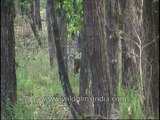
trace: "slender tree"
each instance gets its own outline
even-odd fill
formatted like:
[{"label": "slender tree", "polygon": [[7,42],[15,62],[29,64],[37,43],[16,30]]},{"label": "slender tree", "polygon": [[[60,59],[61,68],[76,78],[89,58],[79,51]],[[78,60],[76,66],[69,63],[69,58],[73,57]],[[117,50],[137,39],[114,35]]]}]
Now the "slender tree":
[{"label": "slender tree", "polygon": [[[53,30],[54,37],[57,55],[57,59],[59,75],[63,90],[64,90],[65,98],[66,96],[69,100],[69,98],[74,97],[74,95],[70,84],[68,75],[64,61],[64,60],[61,47],[61,42],[60,35],[59,31],[60,31],[58,27],[57,18],[55,12],[55,1],[53,0],[47,0],[48,4],[47,2],[49,9],[49,14],[51,18],[51,26]],[[72,114],[75,119],[83,115],[82,114],[82,113],[80,109],[79,110],[79,106],[76,102],[76,101],[67,100],[66,102],[67,102],[68,107],[69,107]]]},{"label": "slender tree", "polygon": [[46,16],[47,28],[48,32],[47,30],[48,34],[48,44],[49,52],[50,66],[53,67],[54,65],[55,58],[56,56],[55,57],[56,53],[55,44],[54,39],[53,30],[51,26],[51,20],[49,12],[49,6],[51,5],[47,4],[50,2],[46,2]]},{"label": "slender tree", "polygon": [[61,40],[61,44],[62,54],[65,61],[65,65],[67,70],[68,70],[67,59],[67,26],[66,17],[66,13],[63,6],[63,0],[61,0],[60,5],[61,3],[61,10],[60,15],[58,27],[59,26]]}]

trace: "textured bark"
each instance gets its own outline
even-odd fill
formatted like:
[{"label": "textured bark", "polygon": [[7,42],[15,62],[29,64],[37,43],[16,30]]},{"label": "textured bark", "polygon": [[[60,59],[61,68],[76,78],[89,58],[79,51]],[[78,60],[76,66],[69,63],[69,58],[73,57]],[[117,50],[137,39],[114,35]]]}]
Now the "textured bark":
[{"label": "textured bark", "polygon": [[[61,42],[59,30],[56,16],[54,6],[55,8],[54,4],[55,6],[55,1],[53,0],[47,0],[47,3],[49,6],[48,5],[49,9],[49,14],[51,18],[51,26],[53,30],[54,34],[54,38],[56,47],[58,68],[59,74],[60,79],[64,93],[66,98],[74,97],[71,86],[70,84],[68,75],[64,61],[63,55],[62,53],[61,44],[60,44]],[[79,106],[76,102],[76,101],[67,100],[66,102],[67,102],[68,107],[69,107],[74,119],[78,118],[78,117],[82,116],[82,113],[80,109],[79,110]]]},{"label": "textured bark", "polygon": [[30,10],[28,14],[28,16],[29,20],[25,19],[27,23],[28,22],[29,23],[35,37],[37,41],[39,46],[42,46],[41,40],[39,38],[38,30],[37,30],[35,21],[34,12],[34,6],[33,2],[35,1],[30,0]]},{"label": "textured bark", "polygon": [[[140,44],[138,38],[139,35],[140,38],[142,42],[143,37],[142,16],[142,8],[143,6],[142,1],[144,0],[124,0],[123,3],[123,18],[124,16],[123,22],[124,40],[122,43],[123,47],[122,45],[123,67],[123,80],[122,82],[125,87],[130,87],[134,85],[135,82],[136,84],[138,79],[137,76],[139,76],[139,58],[140,56],[139,55],[140,51],[136,44]],[[134,30],[135,29],[138,34],[138,36],[136,34]]]},{"label": "textured bark", "polygon": [[51,19],[49,13],[49,5],[47,4],[48,2],[46,4],[46,19],[47,25],[48,39],[48,44],[49,52],[50,66],[53,67],[55,60],[56,55],[55,57],[56,54],[55,43],[54,41],[53,30],[51,26]]},{"label": "textured bark", "polygon": [[[158,41],[154,41],[160,39],[154,39],[154,33],[153,22],[155,22],[151,19],[152,17],[152,0],[148,1],[149,0],[144,0],[143,17],[144,36],[144,45],[148,45],[142,50],[144,50],[144,54],[143,54],[150,64],[152,65],[150,66],[148,64],[146,70],[145,91],[146,92],[145,95],[148,96],[149,99],[146,100],[147,106],[148,107],[149,105],[149,109],[152,110],[157,118],[159,115],[159,90],[158,92],[159,86],[159,59],[158,61],[159,57],[158,51],[157,44]],[[158,31],[159,28],[156,27],[155,30],[156,31]],[[159,25],[158,22],[156,26],[160,26]],[[151,79],[150,76],[151,72],[152,74]],[[148,89],[149,87],[150,89],[150,90]],[[152,70],[151,67],[152,66]],[[150,86],[151,84],[151,88]]]},{"label": "textured bark", "polygon": [[[108,75],[107,66],[108,68],[107,61],[106,45],[106,41],[105,14],[105,1],[103,0],[100,1],[96,0],[84,0],[84,23],[86,31],[87,37],[88,49],[89,65],[91,70],[92,78],[92,91],[93,97],[105,97],[103,98],[110,97],[112,94],[112,85]],[[100,115],[104,117],[108,118],[109,115],[111,110],[111,103],[107,101],[99,101],[95,100],[94,103],[94,112],[96,115]]]},{"label": "textured bark", "polygon": [[[84,27],[80,32],[79,39],[81,42],[82,44],[80,45],[84,47],[80,48],[82,49],[81,61],[80,72],[80,97],[82,96],[83,97],[92,97],[91,84],[91,77],[89,69],[88,53],[87,39],[86,38]],[[92,115],[93,113],[93,106],[92,101],[80,101],[80,107],[83,108],[83,113],[86,115]]]},{"label": "textured bark", "polygon": [[[106,6],[107,10],[106,12],[107,24],[106,28],[107,38],[107,49],[108,57],[109,67],[108,69],[110,77],[109,77],[112,82],[112,85],[114,89],[113,90],[113,96],[116,96],[116,90],[118,82],[117,64],[118,58],[117,59],[118,44],[118,39],[116,35],[116,33],[118,29],[118,24],[116,19],[117,15],[117,10],[116,12],[118,5],[117,0],[107,0]],[[117,103],[114,103],[114,106],[111,107],[116,107],[117,105]]]},{"label": "textured bark", "polygon": [[[134,83],[139,83],[139,82],[142,78],[142,84],[138,85],[141,95],[142,93],[145,97],[145,107],[147,111],[145,112],[154,112],[156,117],[159,113],[158,105],[159,107],[159,91],[157,90],[159,87],[159,74],[158,76],[159,69],[158,64],[159,57],[157,43],[158,43],[157,38],[153,36],[154,30],[158,32],[158,28],[153,26],[152,5],[152,0],[148,1],[149,0],[135,0],[131,1],[125,0],[122,3],[124,8],[123,11],[124,20],[123,25],[124,36],[123,47],[123,82],[125,86],[130,86],[137,85]],[[156,26],[158,26],[158,22]],[[140,68],[141,65],[141,70]]]},{"label": "textured bark", "polygon": [[[1,3],[1,115],[3,115],[3,117],[7,119],[11,119],[11,109],[15,103],[17,98],[16,91],[16,83],[15,64],[15,52],[14,45],[15,47],[14,29],[14,6],[13,1],[9,0],[2,0]],[[9,106],[10,108],[7,107]]]},{"label": "textured bark", "polygon": [[40,13],[40,0],[34,0],[34,14],[35,24],[37,25],[39,30],[42,30],[41,18]]},{"label": "textured bark", "polygon": [[67,25],[66,18],[66,14],[63,8],[63,4],[62,3],[61,16],[60,14],[59,25],[60,35],[61,41],[61,45],[62,53],[63,57],[65,60],[66,69],[68,70],[67,59]]}]

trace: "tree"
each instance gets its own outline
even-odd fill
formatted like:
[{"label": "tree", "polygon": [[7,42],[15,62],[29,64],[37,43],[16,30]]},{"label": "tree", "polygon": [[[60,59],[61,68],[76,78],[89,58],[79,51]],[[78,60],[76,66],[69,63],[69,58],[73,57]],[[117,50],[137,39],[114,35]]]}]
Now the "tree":
[{"label": "tree", "polygon": [[16,82],[15,63],[15,52],[14,45],[15,47],[14,29],[14,19],[15,15],[14,10],[14,5],[13,1],[9,0],[2,0],[1,3],[1,114],[5,117],[3,118],[7,118],[11,119],[12,116],[11,109],[7,108],[9,107],[13,108],[13,104],[14,106],[17,98],[16,91]]},{"label": "tree", "polygon": [[55,44],[54,39],[53,30],[51,26],[51,20],[49,12],[49,6],[51,5],[47,4],[50,2],[46,2],[46,19],[47,25],[48,39],[48,43],[49,53],[50,65],[52,68],[54,64],[54,60],[56,59],[54,59],[56,56],[55,57],[56,53]]},{"label": "tree", "polygon": [[65,58],[65,62],[66,68],[68,71],[67,58],[67,28],[66,15],[63,5],[63,0],[62,0],[60,4],[61,4],[61,8],[59,9],[61,9],[59,21],[59,24],[58,24],[60,32],[61,42],[61,46],[63,58]]},{"label": "tree", "polygon": [[[80,32],[79,39],[81,42],[82,49],[81,47],[81,49],[82,53],[80,61],[81,62],[80,67],[80,89],[79,93],[80,97],[85,97],[83,98],[87,97],[90,98],[88,97],[92,97],[91,86],[91,76],[89,67],[88,54],[88,49],[87,51],[88,47],[87,44],[86,33],[84,28],[83,27],[81,31]],[[93,112],[93,106],[92,101],[80,101],[80,107],[83,108],[83,113],[86,115],[91,115]]]},{"label": "tree", "polygon": [[[134,0],[132,1],[124,0],[123,2],[122,0],[123,10],[123,15],[124,17],[123,22],[123,26],[124,38],[122,51],[123,53],[123,84],[128,87],[138,87],[138,89],[141,95],[146,96],[143,105],[145,105],[145,109],[150,110],[149,112],[153,113],[153,110],[157,117],[159,112],[157,105],[158,106],[159,104],[159,97],[157,89],[159,88],[159,79],[157,71],[159,71],[159,68],[155,66],[159,65],[158,64],[158,48],[156,45],[157,42],[155,38],[155,41],[153,35],[154,30],[153,31],[152,10],[152,0],[151,1],[143,0],[137,0],[139,1]],[[156,31],[158,29],[156,28],[155,28]]]},{"label": "tree", "polygon": [[29,10],[27,12],[27,18],[24,17],[25,21],[30,24],[30,26],[37,41],[39,46],[41,47],[42,45],[41,41],[39,37],[38,31],[36,26],[34,14],[34,3],[32,2],[35,2],[31,0],[27,1],[30,2],[27,4],[30,4]]},{"label": "tree", "polygon": [[[65,65],[62,51],[61,46],[61,42],[60,35],[59,31],[60,31],[58,27],[57,18],[55,12],[55,1],[53,0],[47,0],[47,3],[49,6],[48,5],[49,9],[49,14],[51,18],[51,26],[53,30],[54,37],[57,55],[57,59],[59,75],[62,86],[65,96],[65,97],[69,98],[74,97],[74,95],[72,91],[71,85],[70,84],[68,75],[67,70]],[[67,102],[68,107],[69,107],[72,114],[75,119],[83,115],[82,114],[82,113],[80,109],[79,110],[79,106],[76,102],[76,101],[67,100],[66,102]]]},{"label": "tree", "polygon": [[38,27],[39,30],[42,30],[41,18],[40,13],[40,0],[34,0],[34,19],[35,23]]},{"label": "tree", "polygon": [[[107,0],[106,5],[106,17],[107,21],[106,26],[107,42],[107,51],[108,55],[109,69],[108,67],[110,77],[109,77],[112,82],[113,88],[116,88],[114,89],[113,90],[113,95],[116,96],[116,90],[118,82],[118,73],[117,69],[118,63],[117,65],[118,57],[117,59],[118,43],[118,36],[116,34],[119,28],[118,28],[119,26],[117,18],[118,15],[117,14],[118,1],[116,0]],[[114,105],[115,103],[114,107],[117,106],[115,102]]]},{"label": "tree", "polygon": [[[158,49],[157,44],[159,40],[155,37],[154,39],[154,34],[156,35],[159,28],[156,27],[154,32],[153,24],[154,20],[150,18],[153,18],[152,8],[153,10],[152,4],[152,0],[149,1],[145,0],[144,0],[143,15],[143,24],[144,40],[143,54],[142,54],[149,63],[150,65],[149,64],[146,68],[146,70],[150,72],[146,72],[145,78],[146,80],[144,81],[146,81],[144,86],[145,96],[148,96],[146,100],[147,107],[152,111],[150,112],[154,112],[154,116],[157,117],[159,116],[159,90],[158,92],[159,86],[159,75],[158,70],[159,72],[159,67],[157,67],[159,64],[158,60],[159,58],[159,53]],[[159,23],[157,22],[156,21],[158,21],[158,18],[155,18],[155,22],[156,26],[159,26]],[[150,91],[148,91],[148,88],[150,88]]]},{"label": "tree", "polygon": [[[107,63],[106,39],[106,32],[105,23],[106,25],[105,16],[105,1],[103,0],[100,1],[96,0],[84,0],[84,25],[86,30],[87,38],[88,54],[89,64],[91,72],[92,78],[92,93],[94,98],[99,97],[97,98],[103,97],[105,98],[110,97],[113,95],[112,90],[112,86],[108,73],[108,69],[109,67]],[[109,117],[111,110],[111,103],[106,100],[102,101],[96,101],[95,99],[94,104],[94,112],[96,115],[100,115],[104,118],[109,118]]]},{"label": "tree", "polygon": [[[151,61],[153,61],[153,65],[156,65],[152,67],[155,69],[153,70],[155,70],[153,75],[155,75],[154,83],[153,81],[152,83],[152,89],[153,87],[152,91],[153,103],[157,103],[152,105],[155,105],[153,106],[155,114],[155,115],[158,119],[159,113],[159,107],[158,109],[159,103],[159,90],[158,92],[159,84],[159,67],[155,67],[158,66],[159,66],[159,61],[158,63],[159,59],[159,2],[158,0],[156,1],[152,1],[153,5],[152,12],[153,10],[153,23],[154,37],[155,43],[151,46],[154,46],[155,50],[154,50],[155,52],[151,52],[153,53],[149,54],[154,56],[154,60]],[[146,5],[146,9],[147,11],[147,7]],[[155,59],[156,57],[156,61],[154,61]],[[147,0],[146,2],[148,2]],[[148,4],[150,4],[149,2]],[[152,54],[154,53],[154,55]],[[150,58],[152,58],[151,56]]]}]

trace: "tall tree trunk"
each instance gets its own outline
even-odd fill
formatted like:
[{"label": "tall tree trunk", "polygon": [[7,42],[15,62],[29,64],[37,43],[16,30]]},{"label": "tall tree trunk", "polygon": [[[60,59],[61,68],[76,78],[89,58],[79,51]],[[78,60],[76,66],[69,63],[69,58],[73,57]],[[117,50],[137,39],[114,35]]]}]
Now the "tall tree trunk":
[{"label": "tall tree trunk", "polygon": [[35,23],[38,27],[39,30],[42,30],[41,18],[40,11],[40,0],[34,0],[34,15]]},{"label": "tall tree trunk", "polygon": [[[86,33],[84,28],[82,28],[82,30],[80,32],[79,38],[82,44],[81,43],[82,49],[81,47],[82,51],[81,59],[80,74],[80,89],[79,93],[80,97],[84,97],[85,99],[85,96],[88,100],[89,97],[92,97],[91,84],[91,77],[89,67],[88,54],[88,50],[86,49],[88,49],[86,37],[85,33]],[[83,113],[86,115],[92,115],[93,113],[93,106],[92,101],[80,101],[80,107],[83,108]]]},{"label": "tall tree trunk", "polygon": [[[109,73],[110,77],[109,77],[112,82],[113,88],[116,88],[114,89],[113,90],[113,96],[116,96],[116,90],[118,82],[118,77],[117,66],[117,62],[118,60],[117,59],[118,39],[116,35],[118,28],[118,24],[116,22],[118,21],[116,20],[117,14],[117,10],[116,12],[118,5],[117,0],[107,0],[106,6],[107,10],[106,14],[107,20],[106,32],[107,34],[107,51],[108,55],[109,69]],[[117,103],[114,103],[112,107],[117,107]]]},{"label": "tall tree trunk", "polygon": [[[146,69],[145,86],[145,96],[148,96],[146,102],[148,103],[147,106],[149,106],[149,109],[152,110],[157,118],[159,115],[159,90],[158,92],[159,86],[159,75],[158,70],[159,72],[159,67],[157,67],[159,63],[158,58],[159,60],[159,56],[156,44],[158,39],[154,39],[154,33],[152,17],[152,0],[148,1],[149,0],[144,0],[143,14],[143,18],[144,36],[144,46],[146,46],[143,50],[143,55],[147,60],[150,64],[152,66],[147,65]],[[158,30],[159,28],[156,28],[156,32]],[[158,24],[155,26],[159,26]],[[150,87],[150,91],[149,89]]]},{"label": "tall tree trunk", "polygon": [[46,15],[47,28],[48,32],[47,30],[48,34],[48,44],[49,52],[50,66],[53,67],[55,59],[53,58],[57,57],[54,55],[56,55],[55,42],[54,41],[53,30],[51,26],[51,20],[49,12],[49,6],[51,6],[47,4],[49,2],[46,2]]},{"label": "tall tree trunk", "polygon": [[159,59],[159,1],[157,1],[153,3],[153,22],[154,36],[154,40],[156,40],[154,44],[155,46],[155,56],[157,60],[156,61],[157,63],[156,64],[152,63],[157,66],[153,67],[155,66],[151,66],[155,69],[156,67],[156,71],[154,72],[157,72],[153,74],[155,74],[155,78],[156,76],[158,77],[156,78],[155,79],[152,85],[153,88],[152,93],[155,93],[152,95],[153,99],[153,103],[157,103],[152,105],[154,105],[153,107],[155,114],[155,115],[158,119],[159,113],[159,107],[158,109],[159,103],[159,90],[158,92],[159,84],[159,74],[158,76],[159,70],[159,61],[158,63]]},{"label": "tall tree trunk", "polygon": [[[54,34],[54,38],[56,47],[58,68],[59,72],[59,75],[63,90],[64,90],[65,97],[70,98],[74,97],[74,95],[72,91],[71,85],[70,84],[68,75],[65,64],[64,63],[64,59],[62,53],[61,44],[60,44],[61,42],[59,30],[56,16],[55,11],[54,4],[55,6],[55,1],[53,0],[47,0],[48,4],[47,2],[49,9],[49,14],[51,18],[51,24]],[[81,109],[80,111],[79,106],[76,102],[76,101],[67,100],[66,102],[67,102],[68,107],[69,107],[74,119],[75,119],[81,116],[82,114]]]},{"label": "tall tree trunk", "polygon": [[[98,97],[98,98],[102,97],[106,98],[111,96],[113,94],[112,91],[112,85],[108,75],[108,72],[107,67],[108,69],[107,60],[106,45],[106,41],[105,14],[105,1],[103,0],[100,1],[96,0],[84,0],[84,22],[87,36],[88,50],[89,63],[91,71],[92,77],[92,93],[94,98]],[[94,112],[96,115],[100,115],[104,117],[102,118],[109,118],[109,116],[111,109],[111,103],[106,100],[107,101],[101,101],[95,100],[94,103]]]},{"label": "tall tree trunk", "polygon": [[14,46],[15,48],[14,28],[14,19],[15,15],[14,10],[14,5],[13,1],[9,0],[2,0],[1,3],[1,115],[3,115],[3,117],[7,119],[11,119],[12,116],[11,113],[12,110],[9,108],[7,107],[11,107],[12,108],[15,103],[17,98],[16,91],[16,82],[15,63],[15,51]]},{"label": "tall tree trunk", "polygon": [[62,54],[65,61],[65,65],[67,70],[68,70],[67,59],[67,25],[66,18],[66,14],[63,8],[63,4],[62,3],[61,16],[60,14],[59,25],[60,34],[61,38],[61,42]]}]

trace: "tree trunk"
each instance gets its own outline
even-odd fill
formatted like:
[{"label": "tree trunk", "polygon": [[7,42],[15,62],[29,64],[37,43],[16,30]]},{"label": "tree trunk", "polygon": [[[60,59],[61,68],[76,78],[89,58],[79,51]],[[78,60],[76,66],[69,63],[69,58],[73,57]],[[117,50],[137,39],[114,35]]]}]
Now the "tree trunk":
[{"label": "tree trunk", "polygon": [[54,65],[54,61],[55,59],[53,58],[57,57],[54,55],[56,55],[55,42],[54,41],[53,30],[51,26],[51,20],[49,12],[49,6],[51,6],[47,4],[49,2],[46,2],[46,18],[47,23],[48,37],[48,44],[49,52],[50,66],[53,67]]},{"label": "tree trunk", "polygon": [[40,13],[40,0],[34,0],[34,14],[35,24],[37,25],[39,30],[42,30],[41,18]]},{"label": "tree trunk", "polygon": [[104,118],[109,118],[110,113],[111,109],[111,103],[106,100],[109,96],[110,98],[112,94],[113,96],[111,82],[108,75],[108,72],[107,67],[108,69],[107,60],[106,45],[106,41],[105,14],[105,1],[103,0],[100,1],[96,0],[84,0],[84,21],[87,37],[88,49],[89,65],[91,70],[92,78],[92,93],[94,98],[107,98],[103,101],[104,100],[100,101],[96,100],[94,102],[94,112],[96,115],[100,115]]},{"label": "tree trunk", "polygon": [[[91,84],[91,77],[89,69],[88,54],[87,49],[88,49],[86,37],[85,33],[85,29],[83,27],[82,30],[80,32],[79,38],[82,44],[81,43],[82,49],[81,47],[82,51],[81,59],[80,72],[80,91],[79,93],[80,97],[85,97],[87,98],[92,97]],[[93,106],[92,101],[80,101],[80,107],[83,108],[83,113],[86,115],[92,115],[93,113]]]},{"label": "tree trunk", "polygon": [[[110,77],[109,77],[112,82],[113,88],[114,88],[113,91],[113,96],[116,96],[116,90],[118,82],[118,76],[117,65],[118,57],[117,59],[118,43],[118,38],[116,34],[118,29],[118,24],[116,19],[117,15],[117,10],[116,12],[118,5],[117,0],[107,0],[106,6],[107,10],[106,14],[107,20],[106,32],[107,36],[107,48],[108,58],[109,66],[108,70],[109,68],[109,73]],[[118,104],[116,103],[114,103],[112,107],[116,108]]]},{"label": "tree trunk", "polygon": [[42,45],[41,40],[39,38],[38,30],[37,30],[35,21],[34,12],[34,5],[32,0],[30,0],[30,10],[28,14],[29,21],[28,19],[25,19],[25,21],[29,23],[35,37],[37,41],[39,46],[41,47]]},{"label": "tree trunk", "polygon": [[[16,81],[15,64],[15,51],[14,46],[15,48],[14,28],[14,19],[15,15],[14,10],[14,5],[13,1],[9,0],[2,0],[1,3],[1,115],[3,115],[3,117],[7,119],[11,119],[12,116],[11,109],[15,103],[17,98],[16,91]],[[8,108],[9,107],[11,108]]]},{"label": "tree trunk", "polygon": [[[68,75],[65,64],[64,63],[64,59],[62,53],[61,44],[60,44],[61,42],[59,30],[56,16],[54,7],[55,3],[55,1],[53,0],[47,0],[47,3],[49,6],[48,5],[49,9],[49,14],[51,18],[51,26],[53,30],[54,34],[54,38],[56,47],[58,68],[59,72],[59,75],[63,90],[64,90],[65,97],[70,98],[74,97],[71,86],[70,84]],[[67,100],[66,102],[67,102],[68,107],[69,107],[74,119],[78,118],[78,117],[82,116],[82,113],[80,109],[79,110],[79,106],[76,102],[76,101]]]},{"label": "tree trunk", "polygon": [[[147,46],[142,50],[144,50],[143,55],[151,65],[152,66],[147,65],[146,69],[145,86],[145,96],[148,96],[146,102],[147,104],[148,102],[147,107],[152,111],[150,112],[154,112],[154,114],[157,118],[159,115],[159,90],[158,92],[159,86],[159,61],[158,63],[159,56],[156,44],[158,39],[154,39],[154,35],[153,22],[151,18],[152,18],[152,0],[148,1],[149,0],[144,0],[143,17],[144,36],[144,46]],[[156,32],[159,28],[155,28]],[[155,25],[158,26],[159,26],[159,24]]]},{"label": "tree trunk", "polygon": [[153,5],[153,22],[154,36],[154,40],[156,40],[154,44],[155,46],[155,55],[157,64],[156,62],[156,64],[152,63],[157,66],[154,67],[153,65],[154,70],[156,68],[157,70],[155,74],[156,77],[157,75],[157,77],[154,81],[152,85],[152,86],[154,89],[153,88],[152,93],[155,93],[152,95],[153,99],[153,103],[155,103],[157,104],[154,104],[153,108],[155,113],[155,115],[158,119],[159,113],[159,107],[158,109],[159,103],[159,90],[158,92],[159,84],[159,74],[158,76],[159,70],[159,61],[158,63],[159,59],[159,1],[156,1]]},{"label": "tree trunk", "polygon": [[62,54],[65,61],[65,65],[67,70],[68,70],[67,59],[67,25],[66,18],[66,14],[63,8],[63,4],[62,3],[61,16],[60,14],[59,25],[60,34],[61,38],[61,42]]}]

